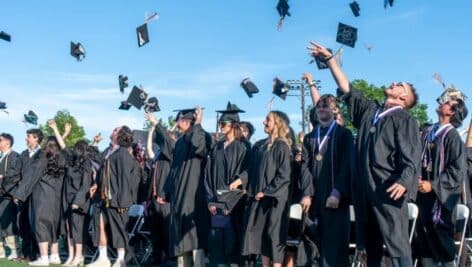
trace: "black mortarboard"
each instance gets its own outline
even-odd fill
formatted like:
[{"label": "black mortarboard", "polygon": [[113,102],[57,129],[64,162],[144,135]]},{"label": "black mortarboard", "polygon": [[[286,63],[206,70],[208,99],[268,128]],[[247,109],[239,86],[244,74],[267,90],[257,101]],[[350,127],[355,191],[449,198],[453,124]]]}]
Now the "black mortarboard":
[{"label": "black mortarboard", "polygon": [[390,5],[391,8],[393,5],[394,0],[384,0],[384,8],[387,8],[387,5]]},{"label": "black mortarboard", "polygon": [[[326,60],[323,56],[319,55],[318,55],[314,57],[314,61],[315,61],[318,68],[319,69],[327,69],[328,67]],[[328,48],[327,50],[332,54],[334,54],[333,53],[332,49]],[[312,63],[313,63],[313,61],[309,62]]]},{"label": "black mortarboard", "polygon": [[361,16],[360,15],[360,9],[359,4],[355,1],[349,4],[352,11],[355,17]]},{"label": "black mortarboard", "polygon": [[147,23],[144,24],[140,26],[136,29],[138,42],[138,46],[141,47],[148,43],[149,41],[149,36],[148,32]]},{"label": "black mortarboard", "polygon": [[246,111],[239,109],[236,104],[231,104],[229,101],[226,108],[226,110],[218,110],[215,112],[222,113],[221,117],[219,118],[219,122],[238,122],[240,121],[238,113],[243,113]]},{"label": "black mortarboard", "polygon": [[146,103],[144,109],[146,113],[152,113],[160,111],[160,108],[158,104],[158,99],[155,97],[150,97]]},{"label": "black mortarboard", "polygon": [[286,96],[289,90],[288,86],[279,79],[275,77],[274,82],[273,89],[273,93],[284,100],[286,99]]},{"label": "black mortarboard", "polygon": [[72,56],[78,60],[76,61],[80,61],[84,59],[86,54],[85,50],[81,43],[80,42],[78,43],[71,42],[70,45],[70,52],[71,56]]},{"label": "black mortarboard", "polygon": [[283,18],[284,20],[285,16],[291,16],[289,9],[288,0],[279,0],[278,4],[277,4],[276,8],[280,17],[281,17],[282,20]]},{"label": "black mortarboard", "polygon": [[354,48],[357,40],[357,28],[341,23],[339,23],[338,26],[336,41],[340,43],[351,47]]},{"label": "black mortarboard", "polygon": [[255,94],[259,92],[259,91],[257,87],[249,78],[244,78],[240,84],[240,85],[244,90],[249,97],[252,98],[253,94]]},{"label": "black mortarboard", "polygon": [[24,118],[25,122],[35,125],[37,125],[38,118],[37,114],[36,114],[32,111],[31,110],[26,114],[24,114]]},{"label": "black mortarboard", "polygon": [[131,106],[127,101],[121,101],[121,103],[119,109],[122,110],[129,110]]},{"label": "black mortarboard", "polygon": [[0,110],[7,109],[6,103],[5,102],[1,102],[0,100]]},{"label": "black mortarboard", "polygon": [[136,86],[134,86],[127,100],[128,104],[132,105],[138,109],[139,110],[145,105],[147,97],[147,93],[143,90],[139,88]]},{"label": "black mortarboard", "polygon": [[193,120],[195,119],[195,117],[194,115],[196,111],[196,108],[189,108],[191,109],[186,109],[174,110],[174,112],[178,112],[177,116],[176,117],[176,121],[180,119],[178,118]]},{"label": "black mortarboard", "polygon": [[119,77],[119,84],[120,92],[123,93],[124,93],[124,89],[128,87],[128,77],[120,74]]},{"label": "black mortarboard", "polygon": [[3,31],[1,31],[0,34],[0,39],[4,40],[8,42],[12,41],[11,40],[11,36]]}]

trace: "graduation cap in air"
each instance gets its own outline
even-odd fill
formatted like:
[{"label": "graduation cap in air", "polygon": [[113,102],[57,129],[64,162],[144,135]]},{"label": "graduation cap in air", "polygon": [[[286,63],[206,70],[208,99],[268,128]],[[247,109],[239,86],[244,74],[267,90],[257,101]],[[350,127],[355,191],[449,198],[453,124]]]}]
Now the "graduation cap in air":
[{"label": "graduation cap in air", "polygon": [[152,113],[160,111],[160,108],[158,104],[158,99],[155,97],[150,97],[146,103],[144,109],[146,113]]},{"label": "graduation cap in air", "polygon": [[7,109],[7,106],[5,102],[1,102],[0,100],[0,110],[4,110]]},{"label": "graduation cap in air", "polygon": [[[317,67],[321,70],[322,69],[327,69],[328,67],[327,63],[324,57],[320,55],[318,55],[314,57],[315,58],[308,63],[313,64],[311,63],[316,62]],[[332,49],[328,48],[327,49],[332,55],[333,53]]]},{"label": "graduation cap in air", "polygon": [[70,52],[71,56],[77,59],[77,61],[82,61],[85,57],[86,53],[85,49],[81,43],[80,42],[76,43],[72,42],[70,44]]},{"label": "graduation cap in air", "polygon": [[3,31],[1,31],[0,34],[0,39],[4,40],[8,42],[12,41],[11,40],[11,36],[5,32]]},{"label": "graduation cap in air", "polygon": [[219,122],[240,122],[239,115],[237,114],[241,113],[243,113],[246,111],[239,109],[236,104],[231,104],[229,101],[226,108],[226,110],[217,110],[216,112],[220,113],[222,114],[219,119]]},{"label": "graduation cap in air", "polygon": [[138,46],[141,47],[148,43],[149,41],[149,35],[147,25],[147,23],[145,23],[137,28],[136,30],[137,34]]},{"label": "graduation cap in air", "polygon": [[438,97],[436,101],[440,104],[447,103],[445,102],[452,101],[456,101],[459,99],[465,102],[468,98],[467,96],[453,85],[452,84],[449,88],[445,89],[446,90],[442,93],[440,97]]},{"label": "graduation cap in air", "polygon": [[357,40],[357,28],[341,23],[339,23],[338,26],[336,41],[339,43],[349,46],[353,48],[355,47],[355,44]]},{"label": "graduation cap in air", "polygon": [[175,120],[177,121],[180,119],[185,119],[194,120],[195,118],[195,116],[196,108],[188,108],[190,109],[185,109],[173,110],[174,112],[178,112],[176,117]]},{"label": "graduation cap in air", "polygon": [[360,9],[359,4],[355,1],[349,4],[349,5],[355,17],[359,17],[360,15]]},{"label": "graduation cap in air", "polygon": [[128,110],[132,107],[131,106],[127,101],[121,101],[121,103],[119,107],[120,110]]},{"label": "graduation cap in air", "polygon": [[289,90],[289,88],[287,84],[283,83],[280,79],[276,78],[274,80],[273,91],[272,93],[281,98],[284,100],[286,99],[287,94]]},{"label": "graduation cap in air", "polygon": [[394,0],[384,0],[384,8],[386,9],[389,4],[391,8],[393,5]]},{"label": "graduation cap in air", "polygon": [[126,101],[129,104],[135,107],[139,110],[145,105],[148,94],[142,89],[136,86],[134,86],[131,92]]},{"label": "graduation cap in air", "polygon": [[128,87],[128,77],[120,74],[119,77],[119,84],[120,92],[123,93],[124,93],[124,89]]},{"label": "graduation cap in air", "polygon": [[37,125],[38,117],[36,113],[31,110],[26,114],[24,114],[24,121],[27,123],[34,124],[32,125]]},{"label": "graduation cap in air", "polygon": [[277,4],[276,8],[280,17],[282,20],[287,16],[291,16],[291,15],[289,11],[290,6],[288,4],[288,0],[279,0],[278,4]]},{"label": "graduation cap in air", "polygon": [[255,94],[259,92],[259,90],[255,84],[248,78],[244,78],[240,84],[240,85],[244,90],[248,96],[248,97],[252,98],[253,96],[253,94]]}]

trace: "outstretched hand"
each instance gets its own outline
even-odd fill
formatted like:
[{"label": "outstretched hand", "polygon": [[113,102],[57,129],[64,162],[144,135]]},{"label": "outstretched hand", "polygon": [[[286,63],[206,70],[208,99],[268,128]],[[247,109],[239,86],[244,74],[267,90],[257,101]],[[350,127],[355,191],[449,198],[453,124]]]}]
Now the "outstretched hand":
[{"label": "outstretched hand", "polygon": [[315,42],[311,41],[309,46],[307,48],[309,52],[313,57],[320,56],[325,59],[329,58],[333,56],[331,52],[328,49],[321,45]]}]

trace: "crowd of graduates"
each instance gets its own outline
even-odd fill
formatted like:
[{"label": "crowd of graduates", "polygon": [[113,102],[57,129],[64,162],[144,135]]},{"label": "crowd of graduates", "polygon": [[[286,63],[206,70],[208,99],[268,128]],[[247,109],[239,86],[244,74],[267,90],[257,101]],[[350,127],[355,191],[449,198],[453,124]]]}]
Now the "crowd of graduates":
[{"label": "crowd of graduates", "polygon": [[[255,126],[240,119],[241,110],[234,103],[219,111],[219,133],[211,134],[202,128],[203,109],[199,107],[179,110],[176,119],[176,129],[166,129],[152,113],[144,113],[149,125],[146,144],[137,143],[130,128],[124,125],[115,128],[110,137],[110,145],[102,152],[97,148],[102,136],[97,135],[91,144],[79,140],[72,148],[65,145],[70,126],[61,134],[54,120],[49,120],[48,125],[54,132],[53,136],[44,137],[40,129],[29,129],[26,133],[27,149],[20,154],[14,151],[14,137],[7,133],[0,134],[0,238],[0,256],[13,260],[26,260],[30,266],[48,266],[53,263],[68,266],[84,266],[84,246],[97,247],[97,257],[87,266],[126,266],[126,254],[130,252],[128,211],[132,205],[143,205],[146,209],[146,220],[153,240],[153,257],[156,264],[173,263],[182,266],[253,266],[260,260],[263,266],[300,266],[345,267],[351,264],[353,252],[349,245],[354,243],[360,263],[370,267],[387,266],[410,267],[417,263],[422,266],[454,266],[460,260],[465,267],[465,257],[460,257],[455,244],[456,226],[454,209],[458,203],[471,203],[469,182],[472,166],[472,132],[463,142],[457,130],[468,115],[464,99],[446,96],[440,99],[437,109],[438,121],[430,125],[421,125],[407,112],[419,102],[414,84],[394,81],[385,91],[384,103],[373,102],[351,85],[329,50],[313,42],[308,50],[328,66],[338,87],[336,95],[320,95],[310,73],[302,76],[310,87],[314,107],[310,112],[311,132],[297,136],[290,126],[290,118],[283,111],[269,111],[263,123],[266,138],[250,143]],[[410,242],[408,202],[414,202],[420,209],[412,243]],[[60,258],[58,241],[61,235],[67,240],[67,258]],[[342,118],[340,105],[341,101],[348,107],[349,118]],[[344,124],[348,119],[356,129],[355,136]],[[115,250],[116,257],[110,260],[108,248]],[[294,221],[297,206],[303,214]],[[354,214],[355,226],[350,225]]]}]

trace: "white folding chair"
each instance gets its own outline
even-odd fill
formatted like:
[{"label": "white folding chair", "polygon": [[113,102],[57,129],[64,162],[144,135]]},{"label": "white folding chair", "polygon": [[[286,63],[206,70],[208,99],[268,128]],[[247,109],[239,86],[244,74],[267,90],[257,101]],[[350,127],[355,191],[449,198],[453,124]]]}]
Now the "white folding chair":
[{"label": "white folding chair", "polygon": [[[137,235],[139,231],[144,223],[144,206],[135,204],[135,205],[130,206],[128,210],[128,216],[131,218],[135,218],[135,221],[131,228],[128,232],[128,240],[130,240]],[[140,262],[137,260],[136,255],[133,255],[133,259],[140,267]]]},{"label": "white folding chair", "polygon": [[408,203],[408,213],[409,221],[413,222],[412,223],[410,231],[409,241],[411,245],[411,243],[414,235],[417,219],[419,214],[419,210],[416,204],[412,203]]},{"label": "white folding chair", "polygon": [[289,219],[294,223],[296,223],[299,227],[299,229],[297,229],[297,233],[294,233],[294,236],[290,236],[286,243],[287,246],[298,246],[300,243],[300,238],[302,233],[303,225],[303,209],[301,205],[301,204],[296,203],[298,204],[292,204],[290,207],[289,215]]},{"label": "white folding chair", "polygon": [[470,214],[470,210],[469,209],[466,205],[462,204],[458,204],[455,209],[456,215],[456,221],[462,221],[464,222],[463,227],[460,232],[462,233],[460,241],[456,241],[455,244],[456,246],[459,245],[459,249],[456,255],[455,265],[457,266],[459,265],[460,257],[464,243],[467,227],[468,222]]}]

